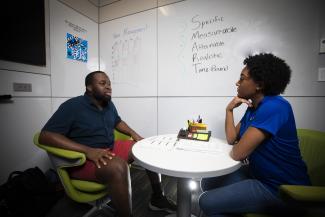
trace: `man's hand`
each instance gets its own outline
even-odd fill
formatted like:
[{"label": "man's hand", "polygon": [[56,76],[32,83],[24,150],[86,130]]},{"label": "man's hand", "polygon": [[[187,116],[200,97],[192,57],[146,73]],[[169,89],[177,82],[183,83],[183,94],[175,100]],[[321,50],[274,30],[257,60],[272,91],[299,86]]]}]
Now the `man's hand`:
[{"label": "man's hand", "polygon": [[247,104],[249,108],[250,107],[252,107],[253,106],[250,100],[245,100],[247,99],[240,98],[237,96],[235,96],[230,102],[227,106],[226,109],[226,111],[233,111],[233,109],[238,107],[243,103]]},{"label": "man's hand", "polygon": [[89,149],[86,153],[86,157],[90,160],[94,162],[98,168],[101,168],[101,165],[107,165],[109,160],[114,159],[112,158],[116,155],[113,153],[108,149],[93,148],[89,148]]},{"label": "man's hand", "polygon": [[143,139],[144,138],[139,135],[135,133],[135,135],[132,135],[132,139],[136,142],[137,142]]}]

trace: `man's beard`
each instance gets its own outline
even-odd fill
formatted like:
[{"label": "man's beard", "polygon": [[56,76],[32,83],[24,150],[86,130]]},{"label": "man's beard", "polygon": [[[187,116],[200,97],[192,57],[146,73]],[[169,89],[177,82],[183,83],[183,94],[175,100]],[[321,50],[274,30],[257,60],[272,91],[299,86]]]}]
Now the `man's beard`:
[{"label": "man's beard", "polygon": [[102,101],[108,103],[111,101],[111,96],[109,95],[95,94],[93,94],[94,98],[98,101]]}]

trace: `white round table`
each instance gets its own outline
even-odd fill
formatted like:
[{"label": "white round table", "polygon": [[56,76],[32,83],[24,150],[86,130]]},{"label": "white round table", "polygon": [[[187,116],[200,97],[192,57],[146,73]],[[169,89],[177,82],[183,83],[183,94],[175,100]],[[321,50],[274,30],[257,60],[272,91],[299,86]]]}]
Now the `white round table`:
[{"label": "white round table", "polygon": [[[231,173],[240,168],[241,163],[232,159],[229,155],[232,146],[227,144],[226,141],[211,137],[209,142],[189,140],[185,139],[177,139],[177,134],[167,134],[146,138],[138,142],[133,146],[132,151],[134,158],[138,164],[147,169],[155,172],[171,176],[178,177],[177,182],[177,217],[187,217],[191,216],[191,193],[188,187],[188,180],[219,176]],[[172,217],[176,215],[168,215]]]}]

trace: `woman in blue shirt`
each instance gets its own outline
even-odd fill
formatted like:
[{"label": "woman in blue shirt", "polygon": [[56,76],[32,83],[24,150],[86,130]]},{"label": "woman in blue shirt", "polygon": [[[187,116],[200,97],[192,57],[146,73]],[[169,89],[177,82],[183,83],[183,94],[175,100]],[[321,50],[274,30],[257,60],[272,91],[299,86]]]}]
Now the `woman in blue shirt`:
[{"label": "woman in blue shirt", "polygon": [[[310,185],[306,166],[301,157],[293,112],[289,103],[281,96],[290,80],[291,69],[283,60],[271,54],[262,53],[254,56],[250,56],[244,60],[244,67],[236,84],[238,94],[230,102],[226,108],[225,130],[228,143],[233,145],[230,155],[234,160],[247,162],[238,172],[221,177],[203,179],[201,185],[204,192],[199,199],[200,206],[207,216],[221,216],[232,213],[262,212],[285,212],[287,208],[277,194],[279,186],[283,184],[298,185]],[[236,126],[234,122],[233,110],[244,103],[249,107],[240,121]]]}]

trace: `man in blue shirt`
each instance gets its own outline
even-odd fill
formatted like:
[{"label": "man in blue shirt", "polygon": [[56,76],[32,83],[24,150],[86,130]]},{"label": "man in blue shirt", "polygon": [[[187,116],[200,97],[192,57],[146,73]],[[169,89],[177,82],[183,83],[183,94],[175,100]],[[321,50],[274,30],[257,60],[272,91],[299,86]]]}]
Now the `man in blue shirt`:
[{"label": "man in blue shirt", "polygon": [[[44,144],[85,153],[87,160],[85,164],[69,171],[71,176],[77,179],[95,181],[106,184],[114,205],[119,216],[124,217],[132,216],[131,199],[129,194],[130,190],[129,169],[127,164],[133,161],[131,153],[131,149],[134,142],[118,142],[114,143],[114,129],[131,136],[135,142],[143,139],[121,119],[111,99],[111,83],[107,75],[101,71],[94,71],[86,76],[85,83],[86,87],[86,91],[84,95],[70,99],[63,103],[44,126],[40,135],[39,142]],[[161,187],[158,174],[147,170],[148,175],[153,189],[153,194],[148,207],[154,210],[164,210],[168,212],[175,212],[176,206],[169,201],[162,193]]]},{"label": "man in blue shirt", "polygon": [[[221,177],[205,179],[201,182],[204,191],[199,200],[200,205],[204,213],[208,216],[223,216],[227,214],[239,213],[288,212],[287,207],[277,194],[279,186],[284,184],[295,185],[310,185],[306,166],[301,157],[294,116],[290,103],[281,96],[290,80],[291,71],[288,65],[281,59],[271,54],[261,54],[250,56],[243,61],[245,65],[236,84],[238,95],[231,100],[226,109],[225,131],[228,143],[233,145],[230,155],[234,160],[250,162],[234,173]],[[246,112],[240,122],[235,126],[234,121],[233,110],[244,103],[248,106]]]}]

